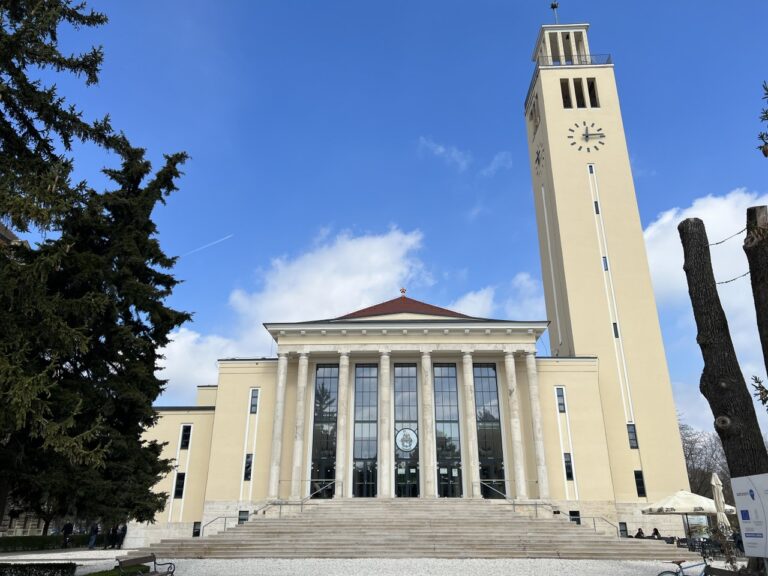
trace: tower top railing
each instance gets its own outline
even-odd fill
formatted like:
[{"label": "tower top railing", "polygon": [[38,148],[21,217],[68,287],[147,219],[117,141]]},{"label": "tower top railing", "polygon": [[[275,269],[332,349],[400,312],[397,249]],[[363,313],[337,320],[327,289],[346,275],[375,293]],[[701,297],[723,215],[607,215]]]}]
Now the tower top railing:
[{"label": "tower top railing", "polygon": [[568,58],[562,57],[558,58],[554,58],[550,56],[539,56],[536,60],[537,66],[571,66],[594,65],[607,65],[612,64],[612,58],[610,54],[590,54],[586,55],[578,55]]},{"label": "tower top railing", "polygon": [[534,60],[536,64],[525,100],[524,109],[527,112],[531,96],[537,79],[540,67],[559,67],[582,66],[609,65],[613,64],[612,58],[610,54],[590,54],[588,55],[577,55],[567,59],[563,57],[555,58],[548,56],[540,56]]}]

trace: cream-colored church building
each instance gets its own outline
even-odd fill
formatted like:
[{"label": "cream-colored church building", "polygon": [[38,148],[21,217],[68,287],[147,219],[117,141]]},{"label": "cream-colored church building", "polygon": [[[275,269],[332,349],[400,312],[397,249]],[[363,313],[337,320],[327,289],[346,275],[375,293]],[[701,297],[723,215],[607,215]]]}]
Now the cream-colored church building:
[{"label": "cream-colored church building", "polygon": [[[671,388],[650,277],[611,58],[590,52],[587,24],[542,26],[533,54],[535,69],[524,104],[548,319],[501,320],[470,317],[413,299],[405,295],[337,318],[286,323],[277,318],[264,326],[276,343],[277,357],[220,359],[218,384],[199,387],[195,406],[159,409],[160,419],[148,436],[168,442],[164,455],[175,459],[177,468],[156,487],[170,496],[154,525],[133,526],[129,534],[152,541],[161,537],[198,535],[201,527],[220,517],[245,519],[269,501],[297,502],[307,498],[364,499],[503,498],[522,503],[541,502],[570,517],[601,517],[628,531],[657,526],[666,534],[683,533],[678,517],[646,521],[639,509],[688,485]],[[537,341],[547,329],[553,356],[537,356]]]}]

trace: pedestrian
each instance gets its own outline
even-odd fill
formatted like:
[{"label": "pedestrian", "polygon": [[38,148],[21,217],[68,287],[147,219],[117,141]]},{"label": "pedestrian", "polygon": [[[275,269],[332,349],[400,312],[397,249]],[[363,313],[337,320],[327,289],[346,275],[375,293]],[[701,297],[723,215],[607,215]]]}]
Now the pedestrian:
[{"label": "pedestrian", "polygon": [[661,536],[658,529],[654,527],[651,536],[651,538],[656,539],[661,539]]},{"label": "pedestrian", "polygon": [[644,532],[643,532],[642,528],[638,528],[638,530],[635,536],[635,538],[645,538]]},{"label": "pedestrian", "polygon": [[68,548],[73,530],[73,526],[72,522],[67,522],[63,527],[62,531],[63,537],[63,548]]},{"label": "pedestrian", "polygon": [[113,525],[109,530],[105,539],[104,545],[103,549],[107,549],[108,547],[114,549],[116,544],[117,536],[117,526]]},{"label": "pedestrian", "polygon": [[91,526],[89,531],[90,539],[89,537],[88,548],[89,550],[93,550],[95,546],[96,540],[99,533],[99,526],[95,521]]},{"label": "pedestrian", "polygon": [[117,533],[117,549],[121,549],[127,533],[127,527],[126,523],[122,523],[119,527]]}]

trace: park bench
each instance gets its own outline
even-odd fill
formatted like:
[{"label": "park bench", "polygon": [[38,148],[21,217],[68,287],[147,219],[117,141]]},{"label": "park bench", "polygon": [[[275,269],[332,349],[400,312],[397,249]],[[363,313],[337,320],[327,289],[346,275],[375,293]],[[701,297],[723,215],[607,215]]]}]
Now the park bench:
[{"label": "park bench", "polygon": [[[144,556],[121,559],[117,559],[118,566],[117,567],[120,574],[126,574],[123,569],[124,568],[138,565],[153,564],[152,571],[146,574],[149,576],[163,576],[175,574],[175,564],[170,562],[166,563],[158,563],[155,554],[151,554]],[[159,565],[165,567],[162,572],[158,570]]]}]

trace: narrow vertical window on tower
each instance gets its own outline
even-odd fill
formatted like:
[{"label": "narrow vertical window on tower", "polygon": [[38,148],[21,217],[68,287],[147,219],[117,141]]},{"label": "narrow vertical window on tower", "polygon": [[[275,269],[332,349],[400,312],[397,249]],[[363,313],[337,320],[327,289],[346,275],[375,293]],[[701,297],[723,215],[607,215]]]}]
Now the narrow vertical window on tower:
[{"label": "narrow vertical window on tower", "polygon": [[182,499],[184,491],[185,479],[186,474],[181,472],[177,472],[174,489],[174,499]]},{"label": "narrow vertical window on tower", "polygon": [[627,424],[628,436],[629,441],[629,445],[631,449],[637,449],[639,448],[635,424]]},{"label": "narrow vertical window on tower", "polygon": [[246,454],[244,469],[244,478],[243,476],[244,481],[250,481],[252,476],[252,470],[253,454],[251,453]]},{"label": "narrow vertical window on tower", "polygon": [[558,409],[558,413],[566,413],[566,405],[565,401],[564,388],[560,387],[556,387],[556,393]]},{"label": "narrow vertical window on tower", "polygon": [[250,408],[250,414],[256,414],[258,410],[259,396],[259,389],[251,389]]},{"label": "narrow vertical window on tower", "polygon": [[591,108],[600,108],[596,83],[596,78],[587,78],[587,87],[590,104]]},{"label": "narrow vertical window on tower", "polygon": [[569,109],[573,108],[570,86],[570,79],[564,78],[560,80],[561,94],[564,108]]},{"label": "narrow vertical window on tower", "polygon": [[574,87],[576,102],[578,108],[586,108],[586,102],[583,87],[583,80],[577,77],[574,81]]},{"label": "narrow vertical window on tower", "polygon": [[180,450],[185,450],[189,449],[191,437],[192,425],[183,425],[182,429],[180,445]]},{"label": "narrow vertical window on tower", "polygon": [[618,326],[616,322],[613,322],[613,330],[614,336],[615,338],[619,338],[619,333]]},{"label": "narrow vertical window on tower", "polygon": [[607,257],[603,256],[602,259],[603,266],[603,270],[606,271],[608,270],[608,261]]},{"label": "narrow vertical window on tower", "polygon": [[564,453],[564,464],[566,480],[569,481],[573,481],[574,479],[573,470],[573,466],[571,453]]},{"label": "narrow vertical window on tower", "polygon": [[644,482],[644,478],[642,470],[635,470],[634,473],[637,492],[638,497],[646,497],[646,490]]}]

